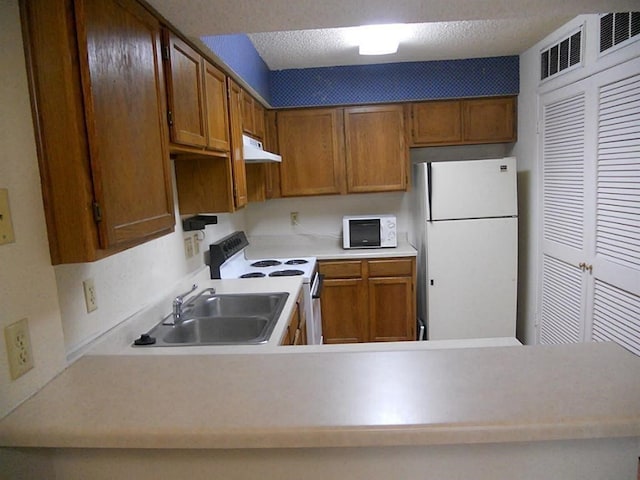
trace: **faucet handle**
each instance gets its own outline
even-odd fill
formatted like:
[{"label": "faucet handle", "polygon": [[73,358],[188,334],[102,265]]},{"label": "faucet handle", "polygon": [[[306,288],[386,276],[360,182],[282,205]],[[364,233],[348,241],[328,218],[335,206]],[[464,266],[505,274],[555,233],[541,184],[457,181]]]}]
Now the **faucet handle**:
[{"label": "faucet handle", "polygon": [[190,290],[181,294],[176,296],[174,302],[175,303],[181,304],[184,300],[185,297],[193,292],[198,288],[197,284],[193,284]]}]

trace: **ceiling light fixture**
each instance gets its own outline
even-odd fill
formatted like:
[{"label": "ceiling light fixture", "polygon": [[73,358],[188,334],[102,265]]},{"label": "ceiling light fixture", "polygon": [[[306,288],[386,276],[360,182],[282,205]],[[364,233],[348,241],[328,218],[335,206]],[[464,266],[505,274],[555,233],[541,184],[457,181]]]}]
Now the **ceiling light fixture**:
[{"label": "ceiling light fixture", "polygon": [[384,25],[370,25],[360,26],[358,30],[359,40],[359,55],[381,55],[392,54],[397,52],[402,31],[403,24],[388,24]]}]

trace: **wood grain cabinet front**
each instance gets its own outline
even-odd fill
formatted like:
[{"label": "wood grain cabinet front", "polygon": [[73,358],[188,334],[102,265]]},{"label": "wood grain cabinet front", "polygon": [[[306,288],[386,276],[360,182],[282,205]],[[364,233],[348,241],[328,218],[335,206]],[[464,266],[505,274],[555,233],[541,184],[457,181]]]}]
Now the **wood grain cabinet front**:
[{"label": "wood grain cabinet front", "polygon": [[168,96],[168,119],[172,144],[197,147],[226,152],[230,151],[226,78],[225,74],[207,61],[197,51],[175,34],[166,29],[163,33],[165,46],[166,79]]},{"label": "wood grain cabinet front", "polygon": [[296,305],[288,321],[282,337],[280,341],[280,345],[307,345],[307,328],[305,311],[302,304],[303,300],[301,293],[296,301]]},{"label": "wood grain cabinet front", "polygon": [[319,261],[319,270],[325,276],[321,301],[324,343],[348,343],[415,340],[416,307],[415,302],[415,258],[398,258],[396,259],[382,259]]},{"label": "wood grain cabinet front", "polygon": [[411,104],[411,146],[434,146],[515,142],[517,137],[516,119],[517,115],[516,97],[512,96],[496,97],[420,102]]},{"label": "wood grain cabinet front", "polygon": [[166,101],[161,50],[161,27],[159,21],[135,0],[24,0],[20,3],[44,201],[52,264],[90,262],[173,231],[175,221],[174,217],[166,119]]},{"label": "wood grain cabinet front", "polygon": [[392,191],[403,191],[407,189],[408,180],[407,176],[409,157],[408,145],[405,139],[404,110],[401,105],[385,105],[381,106],[353,107],[344,109],[346,150],[347,192],[354,193]]},{"label": "wood grain cabinet front", "polygon": [[313,108],[282,111],[277,113],[277,124],[280,152],[283,159],[281,167],[281,196],[293,196],[376,192],[406,190],[408,183],[408,145],[405,139],[404,112],[402,105],[384,105],[346,108]]},{"label": "wood grain cabinet front", "polygon": [[344,155],[343,110],[338,108],[324,108],[320,109],[300,109],[281,111],[277,113],[278,142],[282,159],[280,170],[281,193],[283,197],[292,196],[339,194],[346,192],[344,176]]}]

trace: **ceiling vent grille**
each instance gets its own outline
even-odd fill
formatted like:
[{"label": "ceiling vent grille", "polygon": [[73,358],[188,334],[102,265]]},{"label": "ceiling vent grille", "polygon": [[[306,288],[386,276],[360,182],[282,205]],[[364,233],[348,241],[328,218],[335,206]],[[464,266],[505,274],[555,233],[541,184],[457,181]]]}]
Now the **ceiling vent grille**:
[{"label": "ceiling vent grille", "polygon": [[579,30],[575,31],[571,34],[557,43],[546,49],[541,52],[541,80],[544,80],[581,64],[582,50],[582,25]]},{"label": "ceiling vent grille", "polygon": [[629,41],[634,37],[640,38],[640,12],[626,12],[622,13],[611,13],[604,15],[600,18],[600,54],[614,47],[625,43]]}]

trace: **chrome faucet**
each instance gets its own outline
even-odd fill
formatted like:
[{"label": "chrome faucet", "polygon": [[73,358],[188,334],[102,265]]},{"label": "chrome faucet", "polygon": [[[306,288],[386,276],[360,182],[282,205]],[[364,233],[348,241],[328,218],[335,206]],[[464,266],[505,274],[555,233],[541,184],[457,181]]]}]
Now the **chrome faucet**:
[{"label": "chrome faucet", "polygon": [[182,321],[182,313],[183,315],[182,309],[185,297],[193,292],[198,288],[197,284],[193,284],[190,290],[186,292],[175,297],[173,301],[173,313],[174,325],[179,325]]}]

